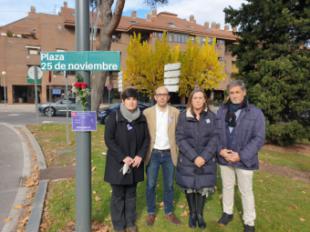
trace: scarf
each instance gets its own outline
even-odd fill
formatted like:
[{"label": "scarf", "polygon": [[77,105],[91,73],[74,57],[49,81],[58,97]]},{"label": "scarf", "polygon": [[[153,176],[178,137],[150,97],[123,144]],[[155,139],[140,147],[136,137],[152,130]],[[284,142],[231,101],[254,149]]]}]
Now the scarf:
[{"label": "scarf", "polygon": [[137,106],[137,109],[133,112],[129,111],[122,103],[120,106],[120,111],[123,117],[130,123],[135,120],[139,118],[141,114],[140,110]]},{"label": "scarf", "polygon": [[230,100],[227,104],[228,108],[228,110],[225,117],[225,122],[227,123],[228,127],[235,127],[236,125],[236,116],[235,112],[236,112],[241,109],[245,108],[247,105],[247,100],[245,99],[244,101],[239,104],[233,104]]}]

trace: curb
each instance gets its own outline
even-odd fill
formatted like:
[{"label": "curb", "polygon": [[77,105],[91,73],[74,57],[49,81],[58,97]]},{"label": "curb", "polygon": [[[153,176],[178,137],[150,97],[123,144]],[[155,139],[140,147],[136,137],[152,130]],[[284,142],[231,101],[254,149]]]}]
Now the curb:
[{"label": "curb", "polygon": [[[14,207],[14,206],[23,204],[26,198],[27,188],[23,187],[19,187],[13,204],[8,217],[13,219],[12,220],[4,225],[1,232],[11,232],[15,230],[18,223],[18,220],[22,212],[22,209],[18,209]],[[13,131],[18,136],[22,143],[22,147],[23,153],[24,163],[23,170],[22,174],[24,178],[30,176],[31,170],[31,160],[29,150],[26,142],[24,137],[22,135],[16,128],[11,125],[7,123],[0,123],[3,125],[7,127]]]},{"label": "curb", "polygon": [[39,187],[37,192],[33,203],[32,206],[31,214],[26,227],[25,231],[28,232],[34,232],[39,231],[40,227],[41,220],[44,204],[45,196],[47,191],[48,181],[49,180],[43,180],[39,182]]},{"label": "curb", "polygon": [[[40,228],[40,224],[41,222],[44,205],[44,203],[47,191],[48,184],[49,180],[40,180],[38,189],[33,202],[32,205],[31,215],[30,216],[27,224],[25,230],[25,232],[39,232]],[[40,171],[46,169],[46,164],[44,156],[41,148],[37,141],[30,131],[24,126],[21,126],[21,128],[27,137],[29,139],[34,150],[37,158]]]},{"label": "curb", "polygon": [[20,126],[20,127],[26,135],[27,137],[30,141],[32,146],[35,151],[36,156],[38,161],[39,169],[42,170],[47,168],[45,160],[44,155],[40,146],[35,138],[29,130],[24,126]]}]

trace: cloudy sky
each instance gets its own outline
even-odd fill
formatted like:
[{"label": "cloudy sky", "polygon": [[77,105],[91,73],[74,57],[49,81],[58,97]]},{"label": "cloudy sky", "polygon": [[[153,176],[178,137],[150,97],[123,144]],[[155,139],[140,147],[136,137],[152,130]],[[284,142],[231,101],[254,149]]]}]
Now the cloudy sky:
[{"label": "cloudy sky", "polygon": [[[188,18],[192,13],[195,17],[197,22],[201,24],[207,21],[220,23],[222,28],[224,24],[224,16],[223,9],[229,5],[235,8],[239,8],[241,4],[247,2],[244,0],[169,0],[169,4],[158,7],[158,12],[163,11],[167,11],[175,13],[181,18]],[[57,14],[63,4],[64,0],[0,0],[1,5],[0,12],[0,26],[17,20],[27,15],[32,5],[36,7],[36,11],[52,14]],[[145,5],[143,0],[126,0],[124,15],[129,15],[132,10],[136,10],[139,17],[144,17],[150,11],[150,7]],[[69,7],[74,7],[75,3],[75,0],[67,0]]]}]

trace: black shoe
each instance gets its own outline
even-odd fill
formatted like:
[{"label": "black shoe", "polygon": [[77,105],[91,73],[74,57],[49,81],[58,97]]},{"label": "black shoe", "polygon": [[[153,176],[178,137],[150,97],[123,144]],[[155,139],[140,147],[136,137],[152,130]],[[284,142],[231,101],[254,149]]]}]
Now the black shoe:
[{"label": "black shoe", "polygon": [[226,226],[233,218],[233,214],[231,214],[223,213],[222,216],[218,221],[218,223]]},{"label": "black shoe", "polygon": [[203,216],[203,211],[206,199],[206,197],[198,193],[196,193],[196,203],[197,217],[198,227],[201,228],[206,228],[206,226],[207,226]]},{"label": "black shoe", "polygon": [[253,226],[245,225],[244,230],[244,232],[255,232],[255,227]]},{"label": "black shoe", "polygon": [[186,197],[188,204],[190,213],[189,218],[188,224],[190,228],[195,228],[196,226],[197,219],[196,212],[196,204],[195,193],[186,193]]}]

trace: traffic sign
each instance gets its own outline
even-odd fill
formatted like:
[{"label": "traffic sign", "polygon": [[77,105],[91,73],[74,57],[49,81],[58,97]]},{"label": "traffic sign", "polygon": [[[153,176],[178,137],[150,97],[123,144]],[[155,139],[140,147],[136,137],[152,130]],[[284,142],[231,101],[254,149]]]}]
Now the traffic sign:
[{"label": "traffic sign", "polygon": [[[41,78],[42,80],[43,73],[40,67],[36,66],[32,66],[28,69],[27,74],[27,83],[33,84],[35,83],[35,79],[37,79],[37,84],[40,84],[41,82]],[[34,76],[37,75],[37,77]]]},{"label": "traffic sign", "polygon": [[121,92],[123,91],[123,77],[122,72],[118,72],[118,91]]},{"label": "traffic sign", "polygon": [[179,81],[181,73],[180,69],[181,67],[181,63],[175,63],[171,64],[166,64],[164,67],[164,84],[166,88],[167,88],[169,92],[177,92],[179,89]]},{"label": "traffic sign", "polygon": [[41,68],[46,71],[50,70],[55,71],[66,71],[70,70],[75,71],[120,71],[120,51],[69,51],[67,52],[42,52],[40,56],[41,60]]}]

